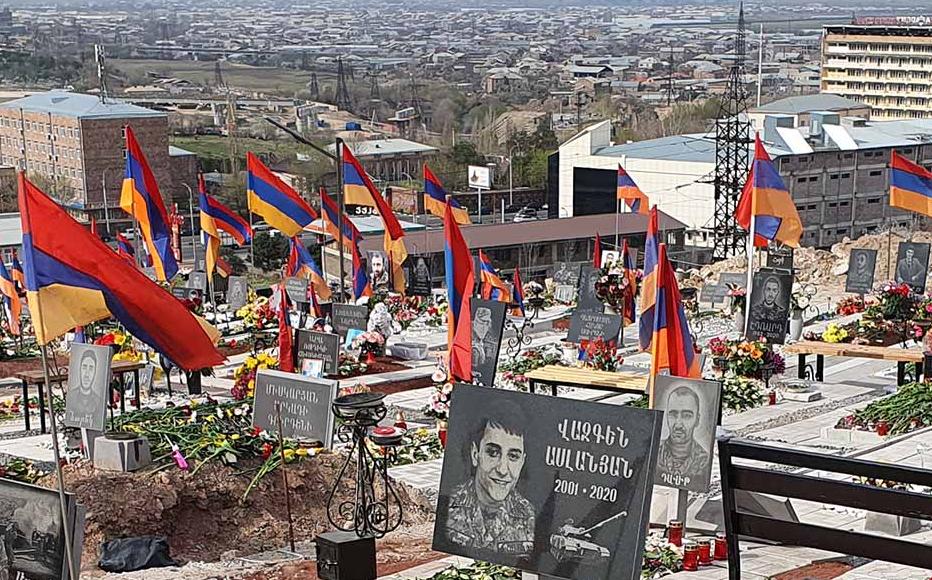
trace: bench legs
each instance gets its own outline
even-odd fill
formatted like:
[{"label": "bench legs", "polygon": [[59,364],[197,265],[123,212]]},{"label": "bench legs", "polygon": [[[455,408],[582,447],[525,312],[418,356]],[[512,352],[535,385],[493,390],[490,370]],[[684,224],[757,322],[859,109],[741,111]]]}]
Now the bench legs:
[{"label": "bench legs", "polygon": [[28,383],[24,378],[21,382],[22,388],[22,404],[25,426],[25,430],[28,431],[30,430],[30,412],[28,398]]},{"label": "bench legs", "polygon": [[897,361],[897,386],[902,386],[908,382],[921,380],[923,367],[922,363],[910,363],[903,361]]}]

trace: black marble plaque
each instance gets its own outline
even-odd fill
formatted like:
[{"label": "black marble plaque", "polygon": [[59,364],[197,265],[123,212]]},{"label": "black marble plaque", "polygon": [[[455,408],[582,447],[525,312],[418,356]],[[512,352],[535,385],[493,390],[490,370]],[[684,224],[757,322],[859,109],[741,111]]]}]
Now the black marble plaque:
[{"label": "black marble plaque", "polygon": [[592,340],[600,338],[606,341],[617,341],[621,330],[622,322],[620,315],[595,311],[577,310],[572,314],[567,340],[577,343],[585,339]]},{"label": "black marble plaque", "polygon": [[926,243],[904,242],[899,243],[894,274],[894,280],[898,283],[907,283],[916,293],[923,293],[925,288],[929,261],[930,245]]},{"label": "black marble plaque", "polygon": [[605,309],[603,304],[596,295],[595,285],[601,276],[601,270],[590,266],[585,266],[581,268],[577,296],[577,310],[584,310],[601,312]]},{"label": "black marble plaque", "polygon": [[772,344],[784,344],[788,328],[789,310],[793,279],[792,274],[772,271],[759,271],[754,274],[750,299],[750,307],[746,333],[746,337],[750,340],[759,340],[763,338]]},{"label": "black marble plaque", "polygon": [[336,334],[319,332],[301,329],[297,331],[296,345],[297,359],[299,368],[303,359],[316,359],[324,361],[324,375],[336,375],[339,363],[340,345],[340,337]]},{"label": "black marble plaque", "polygon": [[306,278],[290,277],[284,280],[285,290],[289,300],[294,303],[307,303],[308,301],[307,293],[308,287],[308,281]]},{"label": "black marble plaque", "polygon": [[848,269],[846,277],[846,292],[862,294],[869,294],[872,290],[874,281],[877,251],[872,249],[852,249],[849,258]]},{"label": "black marble plaque", "polygon": [[348,330],[355,329],[366,331],[367,327],[369,308],[365,305],[334,303],[332,306],[332,325],[335,332],[341,336],[345,337]]},{"label": "black marble plaque", "polygon": [[473,381],[485,386],[493,386],[500,351],[506,311],[506,304],[498,301],[489,301],[473,298],[471,302],[472,347],[472,369]]},{"label": "black marble plaque", "polygon": [[433,539],[435,550],[563,578],[630,580],[639,579],[662,422],[662,412],[458,384],[454,389]]}]

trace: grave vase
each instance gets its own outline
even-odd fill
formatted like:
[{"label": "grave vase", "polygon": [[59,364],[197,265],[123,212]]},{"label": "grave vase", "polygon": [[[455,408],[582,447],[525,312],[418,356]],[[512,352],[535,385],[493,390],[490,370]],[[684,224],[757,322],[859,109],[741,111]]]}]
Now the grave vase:
[{"label": "grave vase", "polygon": [[437,434],[443,448],[446,446],[448,424],[446,420],[437,420]]},{"label": "grave vase", "polygon": [[793,311],[792,315],[789,322],[789,336],[791,341],[797,341],[801,338],[803,331],[803,320],[802,311],[797,309]]},{"label": "grave vase", "polygon": [[742,333],[744,329],[745,318],[744,309],[740,308],[734,311],[734,328],[738,333]]}]

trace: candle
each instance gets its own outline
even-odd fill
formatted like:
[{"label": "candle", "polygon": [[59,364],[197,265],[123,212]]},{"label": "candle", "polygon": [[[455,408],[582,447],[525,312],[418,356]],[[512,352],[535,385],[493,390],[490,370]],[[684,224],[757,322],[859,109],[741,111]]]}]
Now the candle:
[{"label": "candle", "polygon": [[703,566],[711,565],[712,561],[712,548],[714,540],[710,538],[702,538],[697,541],[699,553],[699,564]]},{"label": "candle", "polygon": [[728,549],[725,532],[718,532],[716,535],[714,549],[714,556],[715,560],[727,560],[728,556]]},{"label": "candle", "polygon": [[768,404],[772,406],[772,405],[776,405],[777,399],[776,392],[775,390],[771,390],[768,394]]},{"label": "candle", "polygon": [[668,542],[681,547],[683,539],[683,522],[675,520],[670,520],[667,530],[667,536]]},{"label": "candle", "polygon": [[683,571],[697,571],[699,566],[699,546],[694,542],[689,541],[685,543],[683,561]]},{"label": "candle", "polygon": [[884,420],[879,420],[876,425],[876,433],[880,436],[886,436],[889,431],[889,426],[888,422]]}]

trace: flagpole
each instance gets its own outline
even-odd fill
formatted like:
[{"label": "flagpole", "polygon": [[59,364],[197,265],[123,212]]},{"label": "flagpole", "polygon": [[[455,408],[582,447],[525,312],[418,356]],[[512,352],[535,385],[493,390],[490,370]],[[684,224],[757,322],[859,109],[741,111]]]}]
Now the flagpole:
[{"label": "flagpole", "polygon": [[[747,280],[745,298],[745,314],[744,334],[747,335],[748,327],[750,316],[750,303],[752,286],[754,254],[755,248],[755,228],[756,218],[754,213],[755,207],[754,198],[752,197],[752,206],[750,221],[750,227],[748,235],[748,246],[747,248],[748,266]],[[751,192],[752,195],[755,193]]]},{"label": "flagpole", "polygon": [[615,224],[615,249],[617,250],[619,247],[619,230],[620,208],[620,199],[619,200],[616,195],[616,201]]},{"label": "flagpole", "polygon": [[343,165],[343,151],[344,143],[341,138],[336,138],[336,142],[335,146],[337,157],[336,162],[337,166],[338,192],[340,201],[338,221],[339,271],[340,280],[339,287],[340,291],[339,296],[339,302],[345,302],[345,293],[344,289],[345,279],[345,274],[344,231],[345,199]]}]

